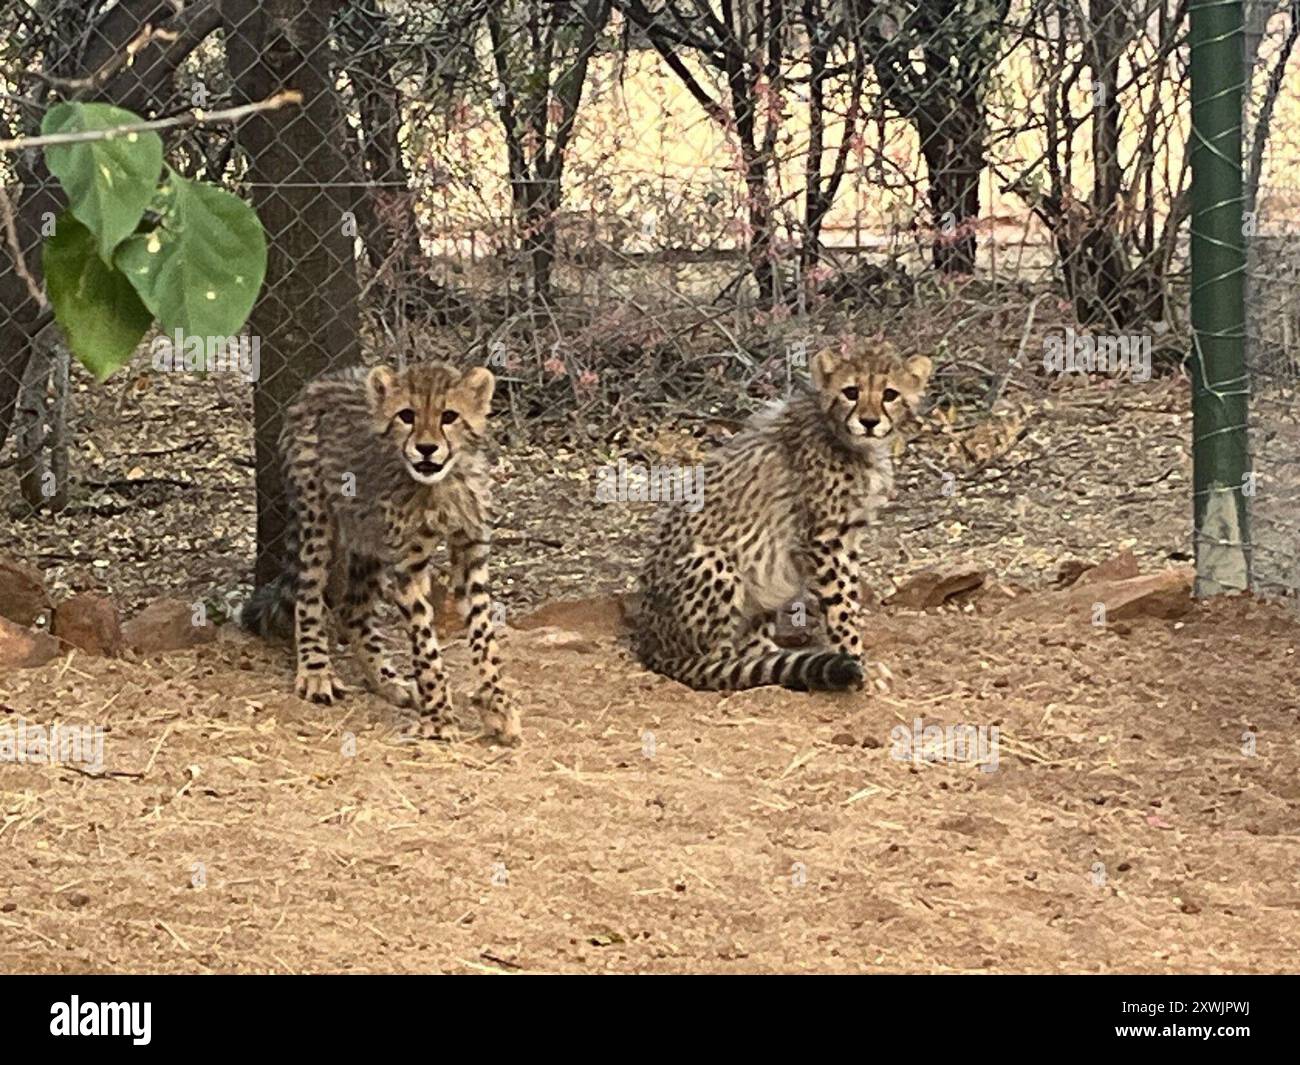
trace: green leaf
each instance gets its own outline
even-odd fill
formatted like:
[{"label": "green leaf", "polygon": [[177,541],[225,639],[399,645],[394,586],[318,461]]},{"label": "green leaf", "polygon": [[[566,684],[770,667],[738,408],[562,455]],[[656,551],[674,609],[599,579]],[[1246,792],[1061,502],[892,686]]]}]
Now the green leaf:
[{"label": "green leaf", "polygon": [[105,264],[98,254],[96,235],[66,210],[57,220],[55,232],[46,240],[43,251],[43,268],[50,301],[73,355],[101,381],[128,361],[153,320],[128,280],[117,269]]},{"label": "green leaf", "polygon": [[160,225],[153,231],[128,238],[114,259],[168,336],[178,329],[191,336],[212,337],[237,335],[246,321],[264,279],[267,257],[265,234],[254,210],[235,195],[208,185],[193,183],[172,173],[167,184],[167,198]]},{"label": "green leaf", "polygon": [[[114,135],[110,139],[46,147],[45,158],[50,171],[59,179],[68,197],[72,214],[96,235],[99,257],[108,264],[117,245],[135,230],[158,185],[163,163],[163,143],[156,133],[148,131]],[[130,112],[104,104],[60,103],[51,108],[43,118],[42,135],[110,128],[141,121]]]}]

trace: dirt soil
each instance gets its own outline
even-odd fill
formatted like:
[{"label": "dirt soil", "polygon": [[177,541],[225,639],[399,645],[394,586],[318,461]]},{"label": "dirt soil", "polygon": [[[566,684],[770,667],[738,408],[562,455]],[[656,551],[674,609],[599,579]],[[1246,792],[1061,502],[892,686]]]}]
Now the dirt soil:
[{"label": "dirt soil", "polygon": [[[880,610],[872,620],[870,654],[893,674],[886,691],[810,697],[768,689],[729,695],[695,693],[637,668],[615,636],[540,629],[505,637],[527,713],[524,746],[511,752],[472,738],[452,746],[402,743],[397,711],[367,695],[326,710],[291,697],[288,654],[227,632],[218,644],[141,663],[71,656],[0,680],[5,721],[87,718],[108,723],[104,777],[59,766],[4,766],[0,971],[448,971],[694,971],[1281,972],[1300,966],[1297,816],[1300,812],[1300,739],[1295,680],[1300,628],[1287,610],[1247,599],[1207,603],[1180,621],[1141,619],[1097,629],[1043,591],[1025,618],[995,590],[969,605],[928,614]],[[891,730],[920,718],[924,725],[967,723],[999,728],[997,769],[905,757]],[[469,683],[463,647],[454,648],[451,666]]]},{"label": "dirt soil", "polygon": [[[1174,377],[1139,386],[1012,390],[989,411],[943,403],[904,459],[898,498],[871,561],[870,655],[882,686],[848,695],[697,694],[635,666],[620,635],[592,613],[544,630],[507,630],[504,651],[525,712],[524,746],[504,751],[472,736],[453,746],[403,743],[398,711],[364,694],[325,710],[292,697],[289,653],[224,629],[218,644],[141,661],[69,656],[0,677],[0,723],[93,723],[108,727],[103,777],[76,767],[0,764],[0,971],[62,971],[695,971],[1278,972],[1300,967],[1300,699],[1297,614],[1283,604],[1244,599],[1205,602],[1179,620],[1138,618],[1101,627],[1050,587],[1061,563],[1129,550],[1149,573],[1190,559],[1187,383]],[[228,603],[246,594],[253,547],[246,402],[180,380],[81,394],[74,505],[58,516],[8,514],[5,551],[42,567],[52,591],[107,590],[128,613],[162,593]],[[594,469],[607,462],[690,462],[729,431],[725,416],[519,439],[503,424],[496,592],[510,626],[547,601],[616,594],[632,587],[655,506],[593,507]],[[908,575],[933,566],[977,566],[991,580],[966,603],[925,613],[878,605]],[[961,723],[998,731],[996,770],[909,755],[894,732]],[[939,380],[945,395],[980,396],[986,383],[953,364]],[[463,685],[471,678],[462,644],[449,657]]]}]

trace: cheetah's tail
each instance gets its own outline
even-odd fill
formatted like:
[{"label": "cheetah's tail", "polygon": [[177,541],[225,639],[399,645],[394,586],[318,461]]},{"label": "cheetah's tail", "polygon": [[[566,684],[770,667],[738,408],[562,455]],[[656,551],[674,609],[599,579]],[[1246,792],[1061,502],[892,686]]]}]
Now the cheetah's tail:
[{"label": "cheetah's tail", "polygon": [[266,639],[292,640],[294,633],[294,582],[291,574],[282,574],[267,584],[257,587],[241,609],[239,617],[241,626],[247,631]]},{"label": "cheetah's tail", "polygon": [[650,667],[697,690],[741,690],[767,685],[778,685],[794,691],[825,690],[846,690],[860,685],[864,675],[860,661],[855,656],[841,652],[805,651],[777,651],[753,657],[740,657],[732,653],[702,658],[647,662]]}]

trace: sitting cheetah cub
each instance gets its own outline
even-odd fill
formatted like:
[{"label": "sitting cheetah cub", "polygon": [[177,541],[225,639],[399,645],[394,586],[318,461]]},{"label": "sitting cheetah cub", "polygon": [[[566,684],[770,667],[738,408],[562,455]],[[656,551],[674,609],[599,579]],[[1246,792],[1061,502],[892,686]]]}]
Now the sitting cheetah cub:
[{"label": "sitting cheetah cub", "polygon": [[[747,427],[705,462],[702,506],[695,512],[677,505],[667,512],[642,575],[643,611],[636,639],[640,659],[649,668],[701,690],[737,690],[775,683],[794,690],[845,689],[862,686],[859,541],[893,488],[891,438],[900,425],[914,420],[933,366],[924,355],[902,361],[890,354],[830,350],[819,352],[810,363],[813,390],[753,417]],[[830,650],[785,651],[774,642],[775,610],[807,590],[816,595],[824,611]]]},{"label": "sitting cheetah cub", "polygon": [[[291,508],[290,575],[258,590],[240,615],[245,628],[263,634],[283,628],[291,605],[297,652],[296,693],[315,702],[330,704],[344,692],[332,669],[325,607],[333,607],[363,665],[369,687],[400,705],[414,705],[421,716],[414,733],[431,738],[453,739],[448,682],[435,631],[431,586],[432,555],[445,539],[458,606],[466,621],[481,684],[475,698],[487,730],[510,744],[520,740],[519,714],[501,683],[499,656],[489,612],[489,475],[481,449],[495,381],[484,367],[461,372],[445,364],[430,362],[395,371],[385,366],[328,373],[307,385],[288,410],[280,440]],[[403,680],[385,657],[376,625],[375,608],[381,592],[390,594],[408,624],[415,683]]]}]

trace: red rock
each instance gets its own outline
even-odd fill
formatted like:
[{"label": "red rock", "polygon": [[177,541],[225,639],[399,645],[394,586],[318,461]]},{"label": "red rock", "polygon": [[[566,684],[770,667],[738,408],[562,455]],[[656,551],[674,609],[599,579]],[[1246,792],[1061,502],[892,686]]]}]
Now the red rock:
[{"label": "red rock", "polygon": [[1089,591],[1104,589],[1106,594],[1093,600],[1106,603],[1107,621],[1143,617],[1173,619],[1184,615],[1191,609],[1194,572],[1193,567],[1175,567],[1155,574],[1103,584],[1086,586]]},{"label": "red rock", "polygon": [[1091,564],[1078,560],[1071,559],[1063,561],[1059,566],[1055,580],[1056,587],[1068,587],[1074,585],[1082,575],[1092,568]]},{"label": "red rock", "polygon": [[123,635],[126,646],[137,653],[146,655],[179,650],[213,642],[216,638],[216,629],[209,620],[196,626],[194,604],[171,598],[162,598],[152,602],[123,626]]},{"label": "red rock", "polygon": [[0,617],[0,666],[13,668],[41,666],[60,654],[60,648],[57,640],[46,632],[38,630],[30,630],[4,617]]},{"label": "red rock", "polygon": [[565,650],[585,654],[596,653],[600,646],[592,639],[574,631],[548,627],[520,629],[517,637],[525,646],[557,650]]},{"label": "red rock", "polygon": [[558,628],[589,637],[618,636],[630,631],[629,617],[632,607],[629,596],[616,595],[580,600],[562,600],[546,604],[531,614],[510,623],[515,629]]},{"label": "red rock", "polygon": [[1139,576],[1139,569],[1136,559],[1131,550],[1126,550],[1099,564],[1086,569],[1078,577],[1075,583],[1080,585],[1135,578]]},{"label": "red rock", "polygon": [[884,605],[917,609],[927,609],[940,606],[951,599],[978,590],[985,582],[985,572],[977,570],[961,570],[943,571],[927,570],[919,573],[904,582],[894,594],[884,600]]},{"label": "red rock", "polygon": [[1076,585],[1063,591],[1041,593],[1026,597],[1011,604],[1008,609],[1013,616],[1031,616],[1061,618],[1091,623],[1096,603],[1104,604],[1106,622],[1143,617],[1174,619],[1188,612],[1192,605],[1191,594],[1194,576],[1193,567],[1171,567],[1161,572],[1132,578]]},{"label": "red rock", "polygon": [[64,645],[76,648],[89,654],[114,656],[121,652],[123,643],[120,619],[116,606],[106,597],[91,593],[81,593],[60,603],[55,610],[50,632]]},{"label": "red rock", "polygon": [[45,587],[42,573],[36,567],[4,557],[0,557],[0,616],[8,619],[23,627],[30,626],[43,614],[51,610],[53,606]]},{"label": "red rock", "polygon": [[435,617],[435,627],[438,634],[447,635],[464,630],[466,626],[457,606],[451,589],[435,581],[432,589]]}]

